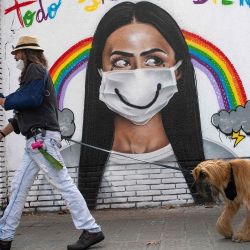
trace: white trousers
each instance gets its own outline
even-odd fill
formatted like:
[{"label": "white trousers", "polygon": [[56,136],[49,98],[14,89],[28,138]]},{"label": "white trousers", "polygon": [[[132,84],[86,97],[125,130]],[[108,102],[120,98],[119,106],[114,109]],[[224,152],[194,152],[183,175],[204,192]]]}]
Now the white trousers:
[{"label": "white trousers", "polygon": [[37,140],[43,140],[46,147],[47,152],[52,155],[64,165],[64,169],[58,170],[51,166],[48,162],[38,150],[33,150],[30,145],[35,141],[33,137],[26,141],[25,153],[19,169],[17,169],[12,183],[10,201],[0,221],[0,239],[9,241],[13,239],[21,218],[22,213],[29,190],[34,181],[35,178],[40,170],[42,170],[46,178],[51,185],[58,189],[66,203],[67,206],[71,214],[76,229],[85,229],[91,232],[96,232],[101,231],[100,226],[96,224],[95,220],[90,213],[90,212],[83,197],[69,175],[62,158],[59,149],[61,146],[61,137],[59,132],[50,131],[46,131],[46,136],[42,138],[41,134],[37,135]]}]

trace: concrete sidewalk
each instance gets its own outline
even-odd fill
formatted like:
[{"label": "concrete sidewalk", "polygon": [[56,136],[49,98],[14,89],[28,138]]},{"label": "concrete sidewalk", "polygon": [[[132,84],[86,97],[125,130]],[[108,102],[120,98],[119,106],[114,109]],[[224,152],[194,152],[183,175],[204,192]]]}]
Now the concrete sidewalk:
[{"label": "concrete sidewalk", "polygon": [[[91,249],[110,250],[142,250],[146,249],[153,250],[212,250],[227,250],[250,249],[250,243],[235,243],[230,240],[223,239],[215,230],[215,223],[222,207],[216,206],[209,208],[201,206],[194,207],[162,208],[135,209],[121,210],[120,209],[91,211],[92,213],[101,226],[106,237],[104,241],[92,247]],[[67,245],[77,240],[80,234],[74,227],[71,218],[69,214],[47,213],[33,215],[23,215],[22,219],[15,238],[12,249],[25,250],[65,250]],[[245,212],[241,210],[234,220],[234,225],[238,225],[241,221]]]}]

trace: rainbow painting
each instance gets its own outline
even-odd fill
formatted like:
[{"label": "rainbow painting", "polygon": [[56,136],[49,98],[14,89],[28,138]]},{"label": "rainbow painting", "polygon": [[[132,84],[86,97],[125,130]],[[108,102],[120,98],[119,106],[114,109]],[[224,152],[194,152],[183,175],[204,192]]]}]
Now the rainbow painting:
[{"label": "rainbow painting", "polygon": [[[239,105],[244,106],[247,100],[246,94],[240,78],[233,65],[223,52],[210,42],[195,34],[182,30],[187,43],[194,67],[199,69],[206,74],[210,81],[216,94],[220,109],[224,109],[228,111],[235,109]],[[70,81],[74,76],[85,68],[89,57],[89,52],[91,48],[92,38],[89,38],[82,40],[71,47],[58,59],[50,69],[50,73],[56,90],[59,110],[63,110],[63,103],[67,87]]]},{"label": "rainbow painting", "polygon": [[53,81],[57,96],[58,107],[61,111],[63,108],[63,103],[66,90],[69,83],[72,78],[86,67],[86,64],[88,60],[92,42],[92,38],[89,38],[82,40],[77,43],[71,47],[61,56],[56,61],[50,69],[50,74]]},{"label": "rainbow painting", "polygon": [[238,106],[244,106],[247,100],[246,94],[240,78],[238,74],[233,65],[223,52],[214,45],[206,40],[195,34],[191,33],[187,31],[182,31],[186,40],[192,60],[194,67],[198,68],[206,74],[210,81],[213,87],[216,94],[220,109],[224,109],[228,111],[234,109]]}]

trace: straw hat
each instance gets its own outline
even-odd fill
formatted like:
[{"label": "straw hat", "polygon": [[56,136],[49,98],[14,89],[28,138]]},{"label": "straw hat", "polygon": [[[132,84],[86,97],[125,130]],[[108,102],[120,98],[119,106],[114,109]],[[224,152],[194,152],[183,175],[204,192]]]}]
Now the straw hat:
[{"label": "straw hat", "polygon": [[11,53],[12,54],[14,55],[17,50],[28,49],[39,50],[43,52],[44,50],[39,46],[38,41],[35,37],[27,36],[23,36],[21,37],[20,37],[18,41],[16,46],[13,49]]}]

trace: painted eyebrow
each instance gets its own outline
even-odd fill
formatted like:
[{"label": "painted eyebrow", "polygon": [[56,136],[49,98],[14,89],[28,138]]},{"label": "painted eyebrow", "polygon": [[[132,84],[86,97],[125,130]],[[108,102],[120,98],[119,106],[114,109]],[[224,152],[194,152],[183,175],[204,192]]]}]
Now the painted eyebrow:
[{"label": "painted eyebrow", "polygon": [[[140,55],[141,56],[145,56],[149,54],[157,52],[161,52],[165,54],[168,54],[163,50],[158,48],[155,48],[151,49],[147,51],[142,52]],[[121,51],[114,51],[111,53],[111,57],[113,55],[119,55],[127,57],[132,57],[135,55],[132,53]]]},{"label": "painted eyebrow", "polygon": [[163,50],[158,48],[155,48],[151,49],[147,51],[142,52],[140,55],[141,56],[145,56],[152,53],[157,52],[161,52],[165,54],[168,54]]},{"label": "painted eyebrow", "polygon": [[135,55],[132,53],[121,51],[114,51],[111,53],[111,57],[113,55],[119,55],[127,57],[132,57]]}]

